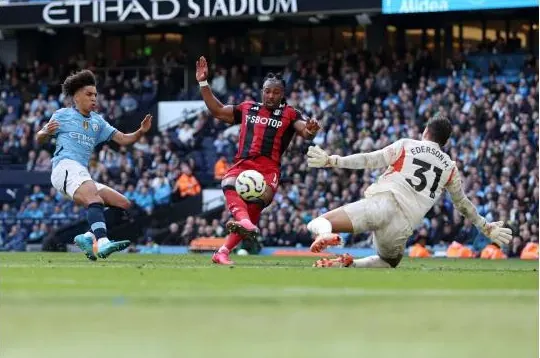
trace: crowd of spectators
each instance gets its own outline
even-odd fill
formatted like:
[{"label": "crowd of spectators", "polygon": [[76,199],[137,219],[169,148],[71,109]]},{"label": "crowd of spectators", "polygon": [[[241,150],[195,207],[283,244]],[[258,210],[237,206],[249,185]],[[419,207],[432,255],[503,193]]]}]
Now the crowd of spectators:
[{"label": "crowd of spectators", "polygon": [[[462,172],[466,191],[480,212],[490,220],[504,220],[512,227],[515,237],[511,250],[518,252],[525,242],[538,239],[538,66],[535,58],[527,57],[520,64],[517,81],[508,79],[496,72],[479,73],[462,57],[447,61],[443,67],[437,65],[427,50],[403,56],[354,52],[331,52],[309,60],[294,57],[283,71],[289,102],[309,116],[320,118],[324,127],[312,141],[333,153],[342,155],[379,149],[402,137],[419,138],[428,118],[436,112],[445,111],[453,121],[453,134],[446,149]],[[168,204],[172,193],[182,196],[199,194],[202,187],[216,185],[230,164],[237,145],[237,132],[203,112],[197,118],[142,140],[131,148],[116,148],[105,144],[91,161],[90,170],[93,177],[123,193],[149,213],[158,205]],[[281,183],[273,203],[263,212],[260,223],[262,244],[268,246],[307,246],[311,240],[305,226],[311,219],[327,211],[360,198],[381,171],[313,170],[307,168],[304,158],[308,143],[297,136],[283,158]],[[59,80],[68,71],[90,65],[75,56],[68,65],[59,69],[36,62],[24,68],[16,66],[0,68],[0,120],[3,163],[24,165],[27,170],[49,171],[51,147],[38,148],[31,137],[58,107],[69,105],[59,92]],[[170,77],[150,73],[132,77],[120,72],[113,76],[100,76],[99,110],[110,122],[150,101],[165,87],[170,94]],[[488,240],[456,212],[446,195],[432,210],[410,240],[425,239],[430,246],[454,240],[481,248]],[[84,211],[63,198],[52,189],[36,187],[18,208],[5,204],[0,218],[39,218],[65,220],[83,216]],[[213,69],[212,88],[225,104],[260,98],[260,81],[246,65],[222,65],[218,62]],[[202,218],[190,218],[183,223],[172,223],[169,234],[158,243],[185,244],[198,236],[223,236],[228,214],[225,210],[220,219],[209,222]],[[0,248],[26,240],[37,241],[48,228],[37,224],[23,235],[19,224],[0,226]],[[373,244],[368,235],[343,235],[347,246],[367,247]],[[179,94],[184,99],[199,99],[197,90]],[[174,63],[174,58],[161,61]]]}]

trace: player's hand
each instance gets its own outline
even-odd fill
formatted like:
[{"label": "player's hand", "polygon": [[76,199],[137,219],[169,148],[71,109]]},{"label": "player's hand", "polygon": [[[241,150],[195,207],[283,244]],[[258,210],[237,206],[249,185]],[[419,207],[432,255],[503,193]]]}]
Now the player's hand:
[{"label": "player's hand", "polygon": [[140,129],[143,133],[147,133],[151,128],[152,120],[153,119],[152,115],[148,114],[147,114],[141,123]]},{"label": "player's hand", "polygon": [[206,81],[208,78],[208,65],[206,60],[204,56],[201,56],[197,62],[196,63],[196,78],[198,82]]},{"label": "player's hand", "polygon": [[338,156],[334,155],[330,156],[322,149],[318,146],[310,146],[307,153],[308,159],[307,158],[308,166],[314,168],[333,167],[337,167],[337,160]]},{"label": "player's hand", "polygon": [[321,129],[319,121],[313,118],[311,119],[309,119],[306,124],[306,128],[307,132],[311,135],[314,135],[319,131],[320,127]]},{"label": "player's hand", "polygon": [[58,129],[60,125],[59,122],[53,119],[54,120],[51,120],[44,126],[42,130],[50,136],[54,135],[54,134]]},{"label": "player's hand", "polygon": [[503,227],[504,223],[502,221],[498,221],[500,222],[486,223],[481,231],[494,242],[500,246],[507,245],[509,244],[512,238],[512,229]]}]

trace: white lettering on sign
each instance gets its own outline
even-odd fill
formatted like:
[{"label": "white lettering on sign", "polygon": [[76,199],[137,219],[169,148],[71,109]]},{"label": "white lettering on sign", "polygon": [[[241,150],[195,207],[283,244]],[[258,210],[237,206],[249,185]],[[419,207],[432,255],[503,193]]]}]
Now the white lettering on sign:
[{"label": "white lettering on sign", "polygon": [[449,3],[445,0],[402,0],[399,12],[402,13],[409,13],[430,12],[449,11]]},{"label": "white lettering on sign", "polygon": [[253,15],[266,15],[282,13],[298,13],[298,0],[66,0],[64,1],[52,1],[43,6],[42,17],[46,23],[52,25],[61,25],[78,24],[82,22],[82,10],[91,9],[91,19],[84,18],[84,22],[88,20],[93,23],[122,22],[129,20],[162,21],[179,17],[183,5],[187,5],[187,17],[191,19],[202,17],[223,17]]},{"label": "white lettering on sign", "polygon": [[[108,0],[69,0],[65,1],[53,1],[44,6],[42,13],[43,18],[47,24],[58,25],[77,24],[81,23],[81,8],[86,7],[91,7],[92,12],[91,23],[104,23],[108,21],[124,22],[127,18],[150,21],[154,20],[159,21],[173,19],[179,15],[181,8],[180,0],[149,0],[152,6],[148,8],[143,6],[139,0],[116,0],[116,2]],[[171,9],[166,13],[160,12],[160,4],[171,4]],[[74,9],[72,18],[68,14],[70,8]]]}]

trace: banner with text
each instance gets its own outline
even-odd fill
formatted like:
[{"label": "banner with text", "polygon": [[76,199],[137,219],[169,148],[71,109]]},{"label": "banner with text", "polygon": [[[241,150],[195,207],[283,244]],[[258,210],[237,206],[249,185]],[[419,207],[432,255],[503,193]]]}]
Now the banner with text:
[{"label": "banner with text", "polygon": [[60,26],[84,24],[88,25],[159,22],[170,21],[211,20],[232,18],[255,17],[263,15],[270,16],[279,16],[300,14],[337,13],[380,10],[381,6],[380,0],[365,0],[361,2],[354,0],[203,0],[67,0],[59,1],[8,3],[0,4],[0,28],[42,26]]},{"label": "banner with text", "polygon": [[514,8],[535,7],[539,8],[539,0],[382,0],[382,10],[383,14],[400,14],[413,13],[436,12],[461,11],[490,10]]}]

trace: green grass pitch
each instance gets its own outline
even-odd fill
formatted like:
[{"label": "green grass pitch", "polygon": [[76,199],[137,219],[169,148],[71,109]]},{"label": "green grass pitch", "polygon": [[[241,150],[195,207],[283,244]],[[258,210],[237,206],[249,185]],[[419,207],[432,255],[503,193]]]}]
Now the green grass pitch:
[{"label": "green grass pitch", "polygon": [[423,260],[405,259],[397,270],[317,269],[311,267],[313,258],[236,257],[237,265],[231,268],[211,266],[209,256],[113,255],[107,261],[89,262],[80,254],[12,253],[0,255],[0,358],[121,358],[187,358],[210,357],[283,358],[354,357],[393,358],[538,357],[538,262],[427,259]]}]

